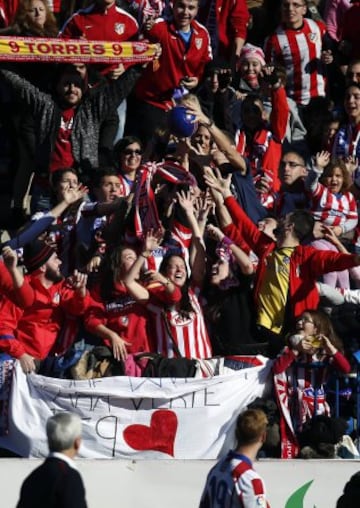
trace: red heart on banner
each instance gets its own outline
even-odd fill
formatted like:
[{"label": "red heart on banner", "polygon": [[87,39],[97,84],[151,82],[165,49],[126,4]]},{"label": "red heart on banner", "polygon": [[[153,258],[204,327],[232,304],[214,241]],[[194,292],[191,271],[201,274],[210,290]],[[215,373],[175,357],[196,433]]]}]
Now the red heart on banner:
[{"label": "red heart on banner", "polygon": [[123,435],[125,442],[132,448],[136,450],[154,450],[174,456],[174,443],[176,435],[178,422],[176,414],[172,411],[166,410],[157,410],[152,415],[150,423],[150,426],[138,424],[131,425],[124,429]]}]

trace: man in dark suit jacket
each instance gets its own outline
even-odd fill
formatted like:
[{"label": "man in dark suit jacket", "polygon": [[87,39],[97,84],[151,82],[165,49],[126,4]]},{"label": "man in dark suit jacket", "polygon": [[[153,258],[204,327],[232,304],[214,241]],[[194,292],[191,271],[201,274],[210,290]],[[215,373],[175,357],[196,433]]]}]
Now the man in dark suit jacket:
[{"label": "man in dark suit jacket", "polygon": [[31,473],[25,480],[21,488],[20,498],[16,508],[86,508],[85,489],[82,479],[72,459],[77,455],[81,442],[81,419],[77,414],[63,412],[48,419],[46,429],[50,453],[45,462]]}]

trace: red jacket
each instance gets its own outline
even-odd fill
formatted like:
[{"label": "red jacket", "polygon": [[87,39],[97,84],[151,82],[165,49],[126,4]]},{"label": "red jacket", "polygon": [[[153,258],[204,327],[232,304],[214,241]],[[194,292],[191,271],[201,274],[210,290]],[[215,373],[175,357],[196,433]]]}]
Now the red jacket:
[{"label": "red jacket", "polygon": [[[78,11],[65,23],[60,34],[63,38],[84,38],[88,40],[121,42],[136,39],[139,28],[136,19],[125,11],[114,5],[104,11],[100,9],[95,3],[89,7]],[[104,74],[118,65],[102,66]]]},{"label": "red jacket", "polygon": [[125,11],[114,5],[104,11],[102,11],[95,3],[89,7],[78,11],[71,16],[64,25],[61,31],[61,36],[69,38],[78,38],[82,37],[88,40],[109,41],[114,41],[119,42],[126,41],[134,37],[138,31],[138,24],[134,17]]},{"label": "red jacket", "polygon": [[[285,347],[281,353],[275,360],[273,364],[272,369],[274,374],[278,374],[283,372],[287,370],[294,362],[299,362],[299,360],[303,363],[309,363],[309,369],[311,372],[311,365],[313,361],[312,356],[303,354],[304,355],[296,356],[291,348]],[[325,361],[321,360],[328,365],[332,365],[333,368],[342,373],[347,374],[351,371],[351,367],[346,357],[338,350],[331,358],[327,356]],[[308,386],[311,383],[307,383]],[[324,382],[326,381],[324,378]]]},{"label": "red jacket", "polygon": [[205,28],[196,21],[191,22],[192,33],[188,49],[186,49],[185,45],[173,23],[160,18],[155,21],[153,28],[146,34],[150,42],[160,42],[162,47],[162,53],[159,60],[158,69],[152,65],[148,65],[137,82],[136,89],[136,94],[137,98],[162,109],[167,110],[173,106],[171,99],[175,88],[178,87],[181,80],[184,76],[196,77],[200,80],[203,74],[206,63],[212,59],[209,34]]},{"label": "red jacket", "polygon": [[256,132],[252,141],[247,142],[244,130],[237,133],[239,136],[237,143],[237,151],[249,159],[253,177],[261,176],[264,172],[270,179],[270,192],[273,193],[279,191],[281,184],[278,174],[278,170],[282,153],[282,144],[285,137],[289,116],[289,108],[285,90],[282,86],[277,89],[272,91],[272,107],[269,127],[264,128]]},{"label": "red jacket", "polygon": [[33,288],[35,298],[33,304],[24,311],[8,300],[0,301],[0,313],[1,317],[0,330],[0,336],[8,336],[0,340],[0,350],[16,358],[28,353],[38,359],[43,359],[48,355],[55,343],[59,332],[64,322],[66,313],[75,316],[83,314],[87,306],[89,297],[80,298],[74,290],[64,281],[54,284],[48,289],[43,286],[38,278],[30,275],[27,279]]},{"label": "red jacket", "polygon": [[[100,301],[100,288],[95,288],[92,294],[93,298],[85,314],[85,327],[92,333],[96,335],[98,326],[102,324],[119,334],[126,341],[132,344],[126,347],[128,353],[136,353],[140,352],[151,351],[148,339],[148,319],[146,307],[138,303],[130,296],[126,288],[120,285],[116,285],[110,301],[104,302]],[[107,346],[111,347],[111,340],[103,340]]]},{"label": "red jacket", "polygon": [[[316,284],[317,279],[325,273],[347,269],[357,265],[355,255],[338,253],[330,251],[321,251],[309,246],[298,245],[294,250],[290,259],[289,290],[289,298],[292,314],[295,318],[300,315],[307,309],[317,309],[319,302],[319,296]],[[223,229],[224,233],[237,244],[244,240],[259,258],[259,261],[254,291],[255,301],[257,300],[260,288],[265,275],[267,262],[266,258],[276,247],[276,243],[269,237],[258,229],[242,209],[234,197],[228,197],[225,202],[234,222]]]},{"label": "red jacket", "polygon": [[0,26],[6,26],[10,25],[18,8],[19,0],[0,0],[0,22],[1,20]]},{"label": "red jacket", "polygon": [[[26,280],[20,288],[16,289],[13,287],[13,283],[12,278],[10,274],[5,266],[3,262],[0,262],[0,298],[8,299],[20,307],[23,308],[29,307],[33,303],[34,299],[34,292],[32,288]],[[2,300],[0,299],[0,303]]]},{"label": "red jacket", "polygon": [[[245,0],[216,0],[216,16],[218,39],[218,53],[225,58],[230,59],[233,52],[234,40],[236,37],[246,39],[247,33],[247,27],[250,17],[246,2]],[[210,1],[206,1],[200,7],[197,19],[208,28],[209,11]]]}]

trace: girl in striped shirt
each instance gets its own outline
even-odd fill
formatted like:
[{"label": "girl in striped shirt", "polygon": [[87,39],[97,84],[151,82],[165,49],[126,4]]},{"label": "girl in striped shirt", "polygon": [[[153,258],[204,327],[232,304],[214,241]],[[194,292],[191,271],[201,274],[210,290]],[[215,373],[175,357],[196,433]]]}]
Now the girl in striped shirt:
[{"label": "girl in striped shirt", "polygon": [[[352,193],[348,191],[351,184],[351,177],[344,162],[339,159],[330,160],[330,152],[324,151],[316,153],[315,166],[309,172],[305,182],[305,187],[310,199],[310,209],[315,219],[323,224],[332,228],[337,237],[352,231],[356,228],[358,221],[358,215],[356,201]],[[349,279],[348,270],[341,272],[334,272],[324,275],[324,282],[334,287],[349,288]],[[314,241],[312,245],[321,250],[333,250],[337,249],[331,243],[324,239]]]}]

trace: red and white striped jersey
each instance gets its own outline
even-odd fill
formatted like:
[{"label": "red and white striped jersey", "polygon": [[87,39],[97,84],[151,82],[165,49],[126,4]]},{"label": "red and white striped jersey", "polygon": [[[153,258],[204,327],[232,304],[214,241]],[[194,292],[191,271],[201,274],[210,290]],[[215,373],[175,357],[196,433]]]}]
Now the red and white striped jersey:
[{"label": "red and white striped jersey", "polygon": [[344,233],[351,231],[356,228],[358,221],[358,214],[356,200],[351,192],[347,192],[336,194],[332,193],[329,189],[318,181],[319,173],[313,170],[309,172],[305,185],[310,198],[310,210],[316,221],[319,221],[329,226],[340,226]]},{"label": "red and white striped jersey", "polygon": [[270,508],[266,500],[266,492],[264,482],[257,472],[252,468],[252,464],[249,458],[234,451],[230,451],[227,456],[222,459],[210,470],[200,503],[199,508]]},{"label": "red and white striped jersey", "polygon": [[0,0],[0,18],[1,24],[0,26],[7,26],[11,24],[18,7],[19,1],[20,0]]},{"label": "red and white striped jersey", "polygon": [[269,36],[265,43],[265,54],[266,62],[280,64],[286,68],[287,78],[287,95],[293,99],[298,104],[307,105],[312,97],[325,96],[325,88],[324,69],[321,61],[322,39],[327,30],[323,23],[304,18],[304,22],[302,27],[298,29],[287,29],[284,25],[280,24],[273,34]]},{"label": "red and white striped jersey", "polygon": [[128,179],[123,175],[119,173],[118,176],[121,182],[121,186],[120,197],[125,197],[129,195],[132,189],[132,186],[133,182]]},{"label": "red and white striped jersey", "polygon": [[[167,357],[171,358],[177,356],[173,347],[173,342],[169,334],[169,330],[182,356],[189,358],[208,358],[212,356],[212,351],[209,337],[207,332],[202,309],[196,294],[194,290],[190,288],[189,293],[190,300],[193,310],[188,317],[180,314],[174,305],[172,309],[165,309],[164,304],[160,303],[155,299],[151,299],[147,307],[151,314],[152,320],[152,330],[151,334],[156,344],[157,352],[162,354]],[[156,292],[151,291],[151,293],[156,295]]]},{"label": "red and white striped jersey", "polygon": [[47,0],[50,8],[54,13],[59,13],[61,9],[61,0]]}]

